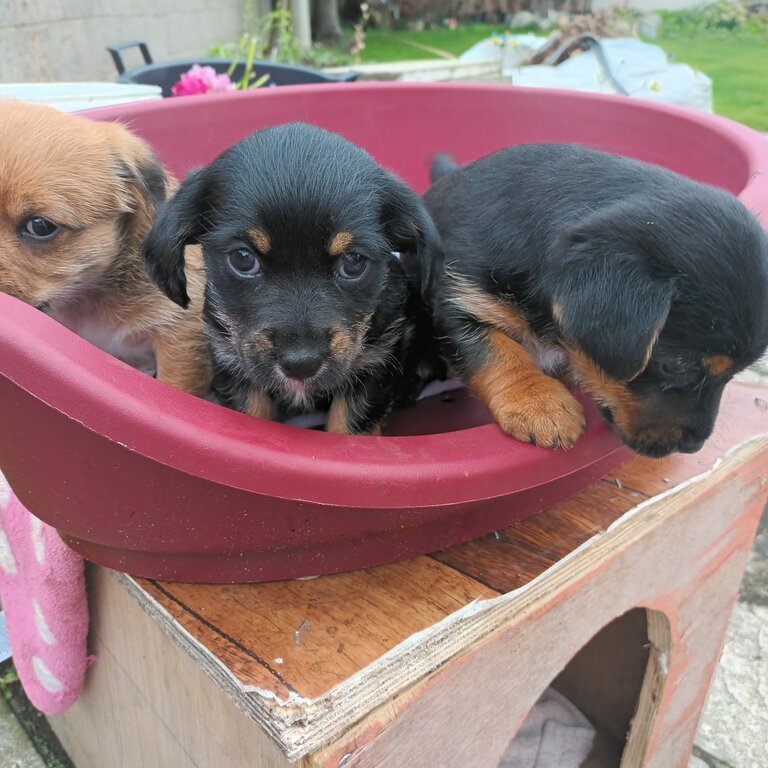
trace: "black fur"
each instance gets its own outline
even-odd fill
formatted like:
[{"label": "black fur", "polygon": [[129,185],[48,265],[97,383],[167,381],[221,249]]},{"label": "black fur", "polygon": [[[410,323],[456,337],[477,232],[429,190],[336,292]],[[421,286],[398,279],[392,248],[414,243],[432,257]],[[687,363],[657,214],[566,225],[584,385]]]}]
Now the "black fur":
[{"label": "black fur", "polygon": [[[487,354],[477,322],[447,300],[456,274],[522,313],[542,344],[578,349],[613,380],[622,382],[633,405],[633,427],[620,430],[622,438],[638,452],[658,456],[677,450],[691,452],[699,449],[712,430],[724,385],[736,373],[755,361],[768,346],[768,239],[753,216],[731,194],[650,165],[575,146],[550,144],[510,147],[443,176],[424,197],[445,245],[446,273],[433,300],[439,334],[446,336],[445,353],[465,381],[484,364]],[[726,372],[713,374],[702,361],[716,355],[733,361]]]},{"label": "black fur", "polygon": [[[187,305],[182,251],[189,242],[202,244],[207,275],[204,317],[214,356],[216,395],[225,404],[244,411],[253,392],[268,393],[283,415],[323,407],[338,396],[346,400],[349,432],[366,433],[374,429],[396,403],[407,402],[419,392],[427,369],[419,363],[432,355],[431,335],[422,300],[440,266],[442,255],[438,234],[419,197],[362,150],[337,135],[305,124],[288,124],[260,131],[233,145],[208,166],[188,177],[158,218],[143,249],[148,270],[156,284],[177,303]],[[334,347],[338,329],[348,331],[361,328],[362,345],[352,352]],[[250,278],[237,273],[228,260],[257,258],[261,269]],[[342,260],[362,258],[365,270],[356,280],[342,276]],[[340,232],[353,236],[344,256],[331,255],[329,243]],[[268,236],[268,248],[250,233],[256,228]]]},{"label": "black fur", "polygon": [[205,169],[198,169],[189,174],[168,205],[161,212],[144,242],[142,252],[146,269],[151,279],[170,299],[184,308],[188,307],[190,301],[186,287],[184,249],[186,245],[197,244],[208,225],[207,189],[208,177]]}]

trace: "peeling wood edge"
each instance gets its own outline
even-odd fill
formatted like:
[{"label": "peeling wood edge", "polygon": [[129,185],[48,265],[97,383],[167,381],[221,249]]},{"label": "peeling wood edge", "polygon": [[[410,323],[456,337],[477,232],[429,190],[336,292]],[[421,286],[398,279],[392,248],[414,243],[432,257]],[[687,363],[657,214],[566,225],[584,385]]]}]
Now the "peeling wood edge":
[{"label": "peeling wood edge", "polygon": [[655,722],[667,677],[672,644],[671,628],[667,617],[660,611],[647,608],[647,629],[650,646],[648,660],[635,712],[631,722],[627,743],[622,755],[620,768],[642,768],[650,740],[650,735]]},{"label": "peeling wood edge", "polygon": [[283,701],[272,692],[241,684],[224,664],[175,620],[171,614],[141,588],[130,576],[114,572],[115,577],[154,619],[162,630],[199,664],[208,677],[228,695],[239,710],[259,724],[283,752],[288,760],[299,760],[333,741],[351,726],[410,687],[432,676],[436,670],[463,653],[474,644],[520,621],[538,608],[542,602],[586,577],[589,564],[600,558],[612,560],[628,546],[658,527],[676,508],[672,501],[691,502],[712,487],[721,475],[752,459],[768,447],[768,434],[759,434],[733,447],[715,460],[709,469],[631,508],[604,531],[599,532],[522,587],[495,598],[474,601],[426,629],[407,638],[378,659],[314,700],[293,696]]},{"label": "peeling wood edge", "polygon": [[[305,707],[313,704],[310,700],[290,697],[282,700],[273,692],[250,686],[243,686],[226,665],[177,621],[170,612],[148,593],[130,575],[105,568],[108,575],[117,581],[150,617],[164,634],[168,637],[199,666],[209,679],[225,693],[242,713],[260,725],[277,746],[285,753],[283,734],[286,728],[301,726],[304,721],[303,712]],[[256,701],[254,695],[259,697]]]}]

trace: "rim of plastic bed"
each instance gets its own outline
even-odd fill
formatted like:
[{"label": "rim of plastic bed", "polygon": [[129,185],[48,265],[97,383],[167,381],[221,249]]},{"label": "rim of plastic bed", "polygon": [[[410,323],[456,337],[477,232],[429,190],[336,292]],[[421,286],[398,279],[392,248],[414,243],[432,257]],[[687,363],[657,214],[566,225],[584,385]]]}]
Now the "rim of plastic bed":
[{"label": "rim of plastic bed", "polygon": [[[378,437],[335,435],[252,418],[176,390],[109,356],[37,310],[5,294],[0,294],[0,347],[3,357],[3,377],[61,414],[126,449],[174,469],[208,481],[275,498],[354,508],[369,508],[374,497],[378,508],[400,509],[462,503],[499,497],[522,491],[579,472],[622,447],[609,425],[588,407],[588,429],[575,447],[566,451],[552,451],[511,440],[494,424],[435,434]],[[32,366],[39,371],[31,383],[28,372]]]}]

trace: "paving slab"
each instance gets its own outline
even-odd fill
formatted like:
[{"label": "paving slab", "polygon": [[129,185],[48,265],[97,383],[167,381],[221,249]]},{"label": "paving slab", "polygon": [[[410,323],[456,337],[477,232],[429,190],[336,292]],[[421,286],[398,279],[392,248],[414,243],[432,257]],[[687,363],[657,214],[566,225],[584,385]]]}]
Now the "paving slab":
[{"label": "paving slab", "polygon": [[15,717],[4,700],[0,697],[0,767],[5,768],[46,768],[44,763],[36,751]]},{"label": "paving slab", "polygon": [[696,739],[696,746],[706,754],[700,756],[712,768],[757,768],[768,764],[768,607],[746,603],[738,603],[731,622],[726,643],[710,692]]}]

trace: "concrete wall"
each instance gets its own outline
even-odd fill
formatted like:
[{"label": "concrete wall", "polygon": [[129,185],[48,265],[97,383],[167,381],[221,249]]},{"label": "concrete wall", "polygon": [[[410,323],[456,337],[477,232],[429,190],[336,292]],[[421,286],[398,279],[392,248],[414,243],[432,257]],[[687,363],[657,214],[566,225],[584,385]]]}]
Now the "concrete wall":
[{"label": "concrete wall", "polygon": [[[214,44],[237,40],[241,33],[241,0],[0,0],[0,82],[97,81],[113,81],[117,73],[105,46],[129,39],[145,40],[155,60],[201,56]],[[142,60],[137,49],[124,56],[128,68],[139,65]]]}]

